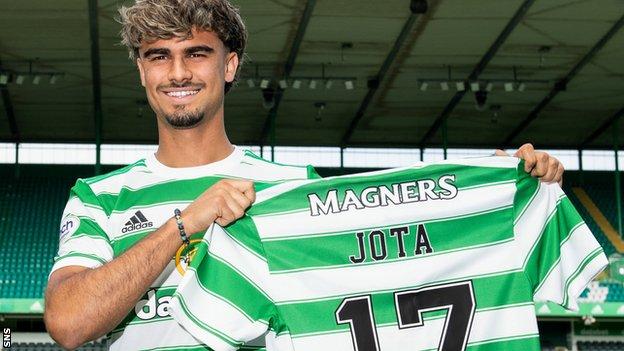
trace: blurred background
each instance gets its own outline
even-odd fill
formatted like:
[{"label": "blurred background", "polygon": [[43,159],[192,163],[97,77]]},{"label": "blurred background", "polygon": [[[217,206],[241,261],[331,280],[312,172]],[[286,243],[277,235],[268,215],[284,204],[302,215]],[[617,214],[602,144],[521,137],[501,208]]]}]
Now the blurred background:
[{"label": "blurred background", "polygon": [[[584,291],[580,312],[569,312],[553,304],[537,303],[543,350],[624,350],[624,251],[620,170],[623,166],[624,105],[624,0],[232,0],[239,7],[250,34],[246,61],[238,86],[226,96],[226,128],[232,142],[278,163],[311,164],[324,176],[406,165],[416,162],[493,154],[495,147],[512,151],[527,141],[559,158],[567,168],[563,186],[610,258],[611,265]],[[118,39],[117,7],[132,1],[104,0],[0,0],[0,327],[11,329],[13,348],[28,350],[57,350],[42,324],[43,293],[58,243],[59,220],[71,186],[77,178],[103,173],[133,162],[156,149],[157,139],[155,117],[148,104],[136,68]],[[105,350],[105,342],[97,341],[81,348],[85,350]]]}]

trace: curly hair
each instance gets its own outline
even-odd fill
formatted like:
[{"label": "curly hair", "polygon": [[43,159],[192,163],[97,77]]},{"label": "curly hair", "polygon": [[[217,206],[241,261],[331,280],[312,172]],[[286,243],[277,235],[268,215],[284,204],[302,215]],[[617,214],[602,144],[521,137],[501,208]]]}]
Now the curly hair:
[{"label": "curly hair", "polygon": [[121,43],[129,49],[129,57],[134,63],[139,55],[139,48],[142,41],[151,41],[176,37],[185,39],[191,37],[191,32],[193,28],[214,32],[224,44],[227,49],[238,54],[239,64],[234,81],[225,84],[226,94],[237,81],[243,63],[245,50],[248,34],[237,8],[225,0],[136,0],[135,4],[130,7],[123,6],[119,8],[120,17],[118,21],[123,25],[120,34],[122,39]]}]

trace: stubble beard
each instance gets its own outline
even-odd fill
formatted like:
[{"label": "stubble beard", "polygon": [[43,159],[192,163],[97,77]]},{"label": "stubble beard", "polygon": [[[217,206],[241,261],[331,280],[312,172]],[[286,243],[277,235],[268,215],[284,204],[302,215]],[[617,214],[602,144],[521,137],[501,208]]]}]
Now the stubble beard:
[{"label": "stubble beard", "polygon": [[195,127],[201,123],[205,117],[205,112],[199,109],[191,111],[187,111],[184,106],[176,106],[176,111],[171,114],[163,115],[168,124],[175,129],[190,129]]}]

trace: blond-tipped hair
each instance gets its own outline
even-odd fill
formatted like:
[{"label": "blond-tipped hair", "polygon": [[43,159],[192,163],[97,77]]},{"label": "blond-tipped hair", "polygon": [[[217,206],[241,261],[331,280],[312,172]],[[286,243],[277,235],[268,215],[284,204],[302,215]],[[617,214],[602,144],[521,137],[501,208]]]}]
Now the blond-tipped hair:
[{"label": "blond-tipped hair", "polygon": [[120,34],[122,39],[121,43],[128,48],[130,58],[134,63],[139,56],[139,48],[142,41],[152,41],[162,39],[170,39],[174,37],[189,38],[193,28],[214,32],[220,39],[228,50],[237,54],[239,61],[236,77],[233,82],[225,84],[225,92],[228,92],[237,79],[243,62],[247,36],[247,31],[237,8],[225,0],[136,0],[135,5],[128,7],[123,6],[119,8],[119,22],[123,25]]}]

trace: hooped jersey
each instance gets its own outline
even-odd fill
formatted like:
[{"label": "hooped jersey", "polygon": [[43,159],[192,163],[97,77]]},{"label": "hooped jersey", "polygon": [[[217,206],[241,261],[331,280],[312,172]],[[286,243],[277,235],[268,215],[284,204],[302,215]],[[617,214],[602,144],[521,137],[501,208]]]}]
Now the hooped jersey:
[{"label": "hooped jersey", "polygon": [[286,182],[258,193],[256,202],[243,218],[224,228],[215,225],[207,232],[171,302],[172,315],[185,329],[215,350],[235,350],[270,329],[277,337],[266,347],[270,350],[307,351],[317,350],[348,351],[439,350],[540,350],[534,300],[549,300],[571,309],[577,308],[577,297],[589,281],[606,266],[607,260],[599,244],[558,185],[541,183],[524,172],[522,162],[512,157],[489,157],[441,162],[385,171],[315,180]]},{"label": "hooped jersey", "polygon": [[[157,229],[173,216],[175,208],[183,209],[216,182],[225,178],[241,178],[255,180],[257,189],[265,188],[285,179],[304,179],[318,176],[311,167],[286,166],[266,161],[250,152],[237,147],[230,156],[220,161],[197,167],[171,168],[162,164],[152,155],[131,165],[101,176],[78,180],[72,190],[61,221],[60,242],[59,250],[52,272],[64,267],[73,265],[96,268],[112,260]],[[179,251],[124,320],[109,335],[110,350],[204,350],[205,346],[182,328],[170,317],[169,302],[186,269],[185,254]],[[263,346],[264,341],[262,337],[256,342],[249,347],[255,349]]]}]

